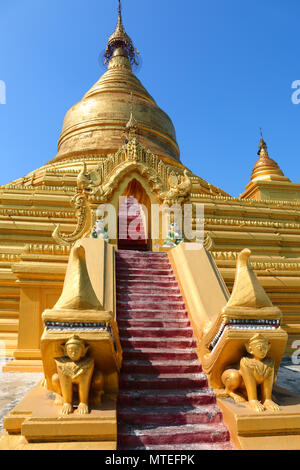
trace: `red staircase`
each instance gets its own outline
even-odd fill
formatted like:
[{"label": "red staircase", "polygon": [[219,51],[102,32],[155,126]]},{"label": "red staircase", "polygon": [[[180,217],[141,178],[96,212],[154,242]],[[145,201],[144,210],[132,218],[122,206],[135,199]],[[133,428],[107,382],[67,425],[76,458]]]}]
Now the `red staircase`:
[{"label": "red staircase", "polygon": [[126,197],[124,203],[120,206],[119,213],[119,233],[118,248],[124,250],[132,250],[147,251],[147,241],[145,235],[144,227],[139,202],[132,196],[128,196],[130,197]]},{"label": "red staircase", "polygon": [[123,364],[120,376],[120,389],[118,397],[118,449],[184,450],[188,449],[219,450],[232,449],[229,433],[222,420],[222,414],[217,406],[214,392],[210,389],[195,352],[196,344],[182,297],[166,253],[160,253],[118,250],[116,254],[117,278],[117,314],[120,337],[123,349]]}]

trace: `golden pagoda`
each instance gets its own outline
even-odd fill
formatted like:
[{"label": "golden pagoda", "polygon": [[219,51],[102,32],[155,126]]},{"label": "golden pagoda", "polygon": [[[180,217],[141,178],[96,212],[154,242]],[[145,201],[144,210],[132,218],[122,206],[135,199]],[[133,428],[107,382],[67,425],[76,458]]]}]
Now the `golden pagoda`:
[{"label": "golden pagoda", "polygon": [[[66,114],[58,144],[57,155],[46,164],[23,177],[1,187],[0,228],[0,340],[4,346],[1,353],[12,358],[4,367],[5,371],[44,371],[49,390],[57,390],[51,382],[56,364],[45,358],[51,349],[51,340],[55,338],[55,349],[66,338],[59,331],[61,314],[65,325],[90,329],[90,321],[99,326],[105,323],[105,347],[101,349],[92,333],[85,332],[81,344],[91,342],[93,354],[103,354],[112,369],[106,390],[112,395],[118,391],[118,375],[122,361],[122,348],[118,337],[117,310],[123,303],[118,296],[118,274],[115,267],[116,250],[125,246],[117,224],[122,215],[121,196],[131,199],[148,210],[149,222],[142,241],[133,248],[156,253],[158,257],[166,253],[184,300],[196,341],[195,351],[215,383],[221,384],[221,371],[213,368],[220,362],[219,350],[224,349],[222,368],[231,337],[224,336],[230,314],[241,325],[249,320],[247,333],[235,339],[239,352],[234,358],[241,358],[241,347],[261,340],[249,337],[250,325],[268,330],[265,341],[273,343],[274,371],[279,367],[281,357],[293,354],[293,341],[300,339],[300,184],[291,182],[268,153],[267,146],[261,134],[258,155],[249,183],[240,197],[233,197],[193,173],[181,161],[173,123],[133,73],[133,65],[138,62],[138,52],[124,29],[120,2],[116,30],[109,38],[105,53],[106,71],[89,91]],[[204,249],[191,250],[185,246],[194,244],[183,237],[179,246],[167,247],[162,227],[169,210],[163,210],[159,216],[158,233],[151,238],[151,226],[154,222],[151,212],[154,205],[162,205],[167,208],[175,204],[181,207],[189,203],[192,208],[192,228],[197,226],[196,206],[202,204],[204,208]],[[97,312],[81,321],[80,313],[69,312],[62,299],[73,297],[71,272],[76,271],[74,293],[77,287],[84,299],[85,284],[80,284],[80,268],[84,271],[84,280],[90,275],[89,296],[100,300]],[[115,210],[116,236],[96,241],[98,252],[92,244],[91,233],[99,218],[100,205],[111,205]],[[35,440],[33,422],[24,427],[25,438]],[[239,272],[247,272],[234,290],[237,263]],[[247,437],[231,440],[242,448],[246,448]],[[6,426],[16,433],[16,423],[11,415]],[[80,267],[72,270],[71,263],[80,254]],[[239,292],[250,292],[251,304]],[[239,253],[246,248],[251,249],[251,261],[249,249],[243,259]],[[221,408],[228,422],[231,411]],[[77,331],[71,342],[80,344]],[[253,301],[256,297],[264,300],[262,305]],[[119,259],[120,265],[126,265],[127,259]],[[234,308],[230,296],[231,291],[235,299]],[[109,348],[115,348],[109,360]],[[244,320],[245,308],[250,317]],[[104,371],[104,382],[110,372]],[[114,342],[108,335],[113,331]],[[58,328],[54,335],[50,328]],[[284,431],[278,428],[278,435]]]},{"label": "golden pagoda", "polygon": [[[102,173],[99,177],[104,187],[113,173],[114,155],[124,149],[128,127],[134,118],[136,141],[127,144],[151,160],[151,168],[146,181],[136,177],[143,187],[147,185],[151,202],[158,203],[157,192],[168,191],[168,177],[173,172],[181,176],[186,168],[180,161],[180,155],[174,127],[169,117],[156,103],[132,71],[132,66],[137,59],[137,52],[123,26],[120,5],[116,31],[109,38],[105,54],[108,69],[78,103],[67,112],[58,144],[58,154],[45,165],[26,176],[1,187],[1,223],[0,236],[2,300],[0,318],[0,340],[5,341],[5,354],[16,359],[5,367],[10,370],[41,370],[40,339],[42,329],[41,314],[46,307],[54,305],[61,290],[71,246],[56,244],[52,234],[59,223],[61,230],[70,234],[77,224],[76,213],[84,210],[77,208],[73,198],[77,193],[77,180],[85,182],[85,173],[100,166]],[[226,193],[189,172],[193,183],[193,193],[225,196]],[[122,194],[133,179],[130,169],[114,182],[118,193]],[[152,181],[158,176],[162,181],[161,188]],[[119,194],[115,194],[113,198],[117,206]],[[105,200],[110,202],[112,194]],[[81,170],[84,163],[86,170]]]}]

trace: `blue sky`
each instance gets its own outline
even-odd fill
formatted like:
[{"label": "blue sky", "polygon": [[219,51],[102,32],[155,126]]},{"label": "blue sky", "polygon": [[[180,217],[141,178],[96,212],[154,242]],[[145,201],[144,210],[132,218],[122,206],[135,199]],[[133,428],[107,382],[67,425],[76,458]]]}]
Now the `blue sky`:
[{"label": "blue sky", "polygon": [[[198,175],[235,196],[240,194],[248,182],[255,161],[261,126],[271,156],[292,181],[300,182],[300,106],[292,103],[292,82],[300,79],[299,40],[300,0],[172,0],[123,0],[123,17],[126,30],[141,53],[143,61],[138,77],[159,105],[169,114],[175,126],[183,163]],[[98,58],[115,26],[117,14],[117,0],[0,0],[0,79],[6,83],[6,105],[0,105],[0,149],[1,165],[0,184],[4,184],[41,166],[55,156],[57,144],[64,116],[68,109],[79,100],[104,72],[99,65]]]}]

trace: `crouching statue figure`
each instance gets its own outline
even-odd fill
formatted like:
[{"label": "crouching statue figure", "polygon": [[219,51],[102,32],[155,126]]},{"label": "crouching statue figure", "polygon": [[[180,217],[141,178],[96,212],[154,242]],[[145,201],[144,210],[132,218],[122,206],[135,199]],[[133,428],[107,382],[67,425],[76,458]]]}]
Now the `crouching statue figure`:
[{"label": "crouching statue figure", "polygon": [[94,398],[100,403],[103,392],[104,382],[103,374],[94,368],[94,359],[87,356],[88,347],[79,336],[73,335],[65,344],[63,348],[65,356],[61,357],[56,357],[55,360],[57,371],[52,377],[52,384],[57,396],[55,403],[62,406],[61,414],[66,415],[73,412],[73,392],[76,387],[78,391],[79,404],[76,412],[79,414],[89,414],[89,400],[90,390],[94,391]]},{"label": "crouching statue figure", "polygon": [[[243,395],[246,392],[248,400],[247,405],[256,412],[261,412],[265,410],[274,411],[279,411],[280,409],[278,405],[272,401],[272,389],[275,381],[274,364],[274,360],[266,355],[270,348],[270,343],[265,337],[260,334],[255,334],[245,345],[247,351],[251,357],[243,357],[240,361],[240,368],[230,368],[224,371],[221,378],[225,388],[225,392],[237,403],[247,402]],[[261,402],[258,398],[258,393],[257,386],[261,386],[260,394]],[[239,389],[241,393],[236,393]]]}]

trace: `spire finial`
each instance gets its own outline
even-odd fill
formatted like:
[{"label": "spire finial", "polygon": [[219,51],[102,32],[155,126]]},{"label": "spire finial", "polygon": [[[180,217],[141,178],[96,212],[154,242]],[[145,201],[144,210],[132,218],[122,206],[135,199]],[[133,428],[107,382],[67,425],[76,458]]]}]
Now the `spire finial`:
[{"label": "spire finial", "polygon": [[115,51],[118,49],[123,51],[122,55],[125,53],[131,64],[139,65],[137,59],[138,51],[134,47],[133,43],[131,39],[127,34],[124,28],[122,20],[122,9],[121,0],[118,0],[118,20],[116,28],[114,32],[110,37],[108,42],[104,56],[105,58],[105,64],[110,61]]},{"label": "spire finial", "polygon": [[122,22],[122,11],[121,0],[118,0],[118,19],[120,22],[121,24]]},{"label": "spire finial", "polygon": [[259,130],[260,128],[260,134],[261,138],[259,144],[259,148],[257,154],[260,155],[261,155],[262,150],[264,150],[264,152],[263,153],[268,155],[267,146],[266,142],[264,141],[262,132],[262,128],[260,126]]}]

